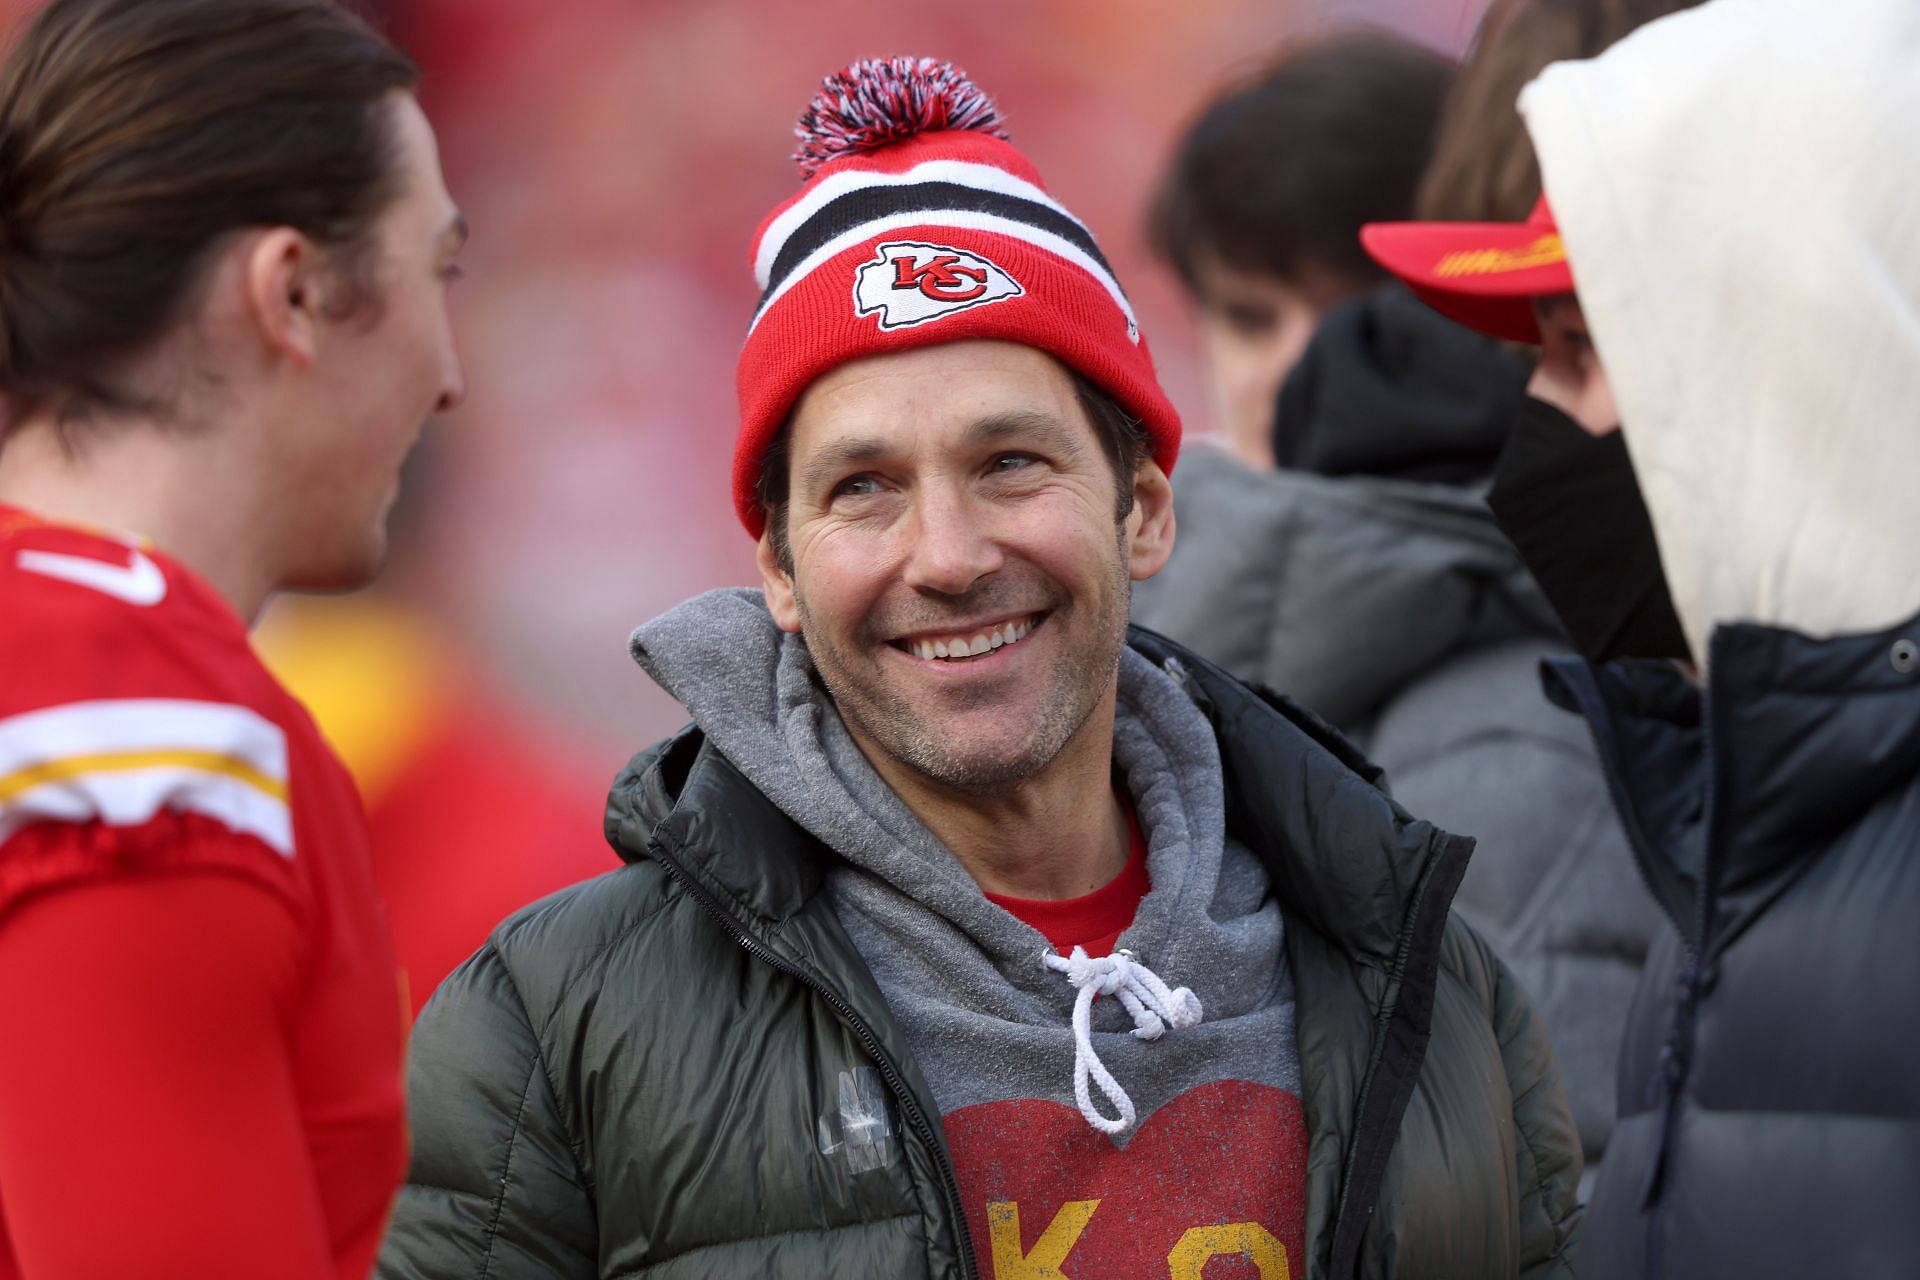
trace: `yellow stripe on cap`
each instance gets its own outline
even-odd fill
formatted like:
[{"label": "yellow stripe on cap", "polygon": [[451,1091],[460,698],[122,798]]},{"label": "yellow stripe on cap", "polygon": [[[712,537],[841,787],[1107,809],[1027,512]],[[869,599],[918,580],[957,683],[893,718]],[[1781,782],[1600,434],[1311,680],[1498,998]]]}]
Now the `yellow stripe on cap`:
[{"label": "yellow stripe on cap", "polygon": [[1520,249],[1489,248],[1457,251],[1447,254],[1432,270],[1436,278],[1454,278],[1508,273],[1566,262],[1566,256],[1561,237],[1556,233],[1549,233]]}]

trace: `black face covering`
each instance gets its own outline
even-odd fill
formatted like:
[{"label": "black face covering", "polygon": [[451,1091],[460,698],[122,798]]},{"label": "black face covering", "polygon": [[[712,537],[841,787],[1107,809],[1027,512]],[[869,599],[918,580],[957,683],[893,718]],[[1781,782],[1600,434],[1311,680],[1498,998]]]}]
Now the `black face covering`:
[{"label": "black face covering", "polygon": [[1619,430],[1597,438],[1553,405],[1528,396],[1497,464],[1487,503],[1561,619],[1577,650],[1593,662],[1625,657],[1690,659],[1689,649],[1670,596],[1651,522]]}]

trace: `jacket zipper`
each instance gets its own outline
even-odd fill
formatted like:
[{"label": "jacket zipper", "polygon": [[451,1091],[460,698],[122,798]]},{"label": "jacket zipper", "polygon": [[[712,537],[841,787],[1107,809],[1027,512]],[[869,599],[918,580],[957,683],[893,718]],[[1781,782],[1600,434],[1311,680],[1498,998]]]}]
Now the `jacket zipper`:
[{"label": "jacket zipper", "polygon": [[[1583,695],[1581,719],[1585,722],[1634,855],[1635,868],[1644,886],[1675,928],[1684,954],[1682,977],[1675,992],[1675,1010],[1657,1062],[1657,1105],[1661,1112],[1659,1134],[1638,1191],[1637,1204],[1648,1217],[1643,1270],[1650,1280],[1658,1280],[1664,1200],[1660,1195],[1668,1161],[1668,1149],[1686,1071],[1684,1055],[1691,1052],[1691,1027],[1685,1028],[1685,1048],[1680,1047],[1684,1023],[1692,1020],[1709,913],[1708,896],[1714,815],[1713,805],[1715,788],[1711,689],[1702,685],[1702,741],[1705,799],[1701,878],[1695,889],[1695,940],[1690,942],[1682,920],[1659,893],[1648,865],[1653,857],[1636,825],[1625,821],[1632,808],[1612,760],[1618,754],[1603,742],[1597,720],[1607,709],[1597,690],[1587,690],[1596,705],[1589,707]],[[1709,641],[1710,659],[1714,643]]]},{"label": "jacket zipper", "polygon": [[[1330,1252],[1335,1277],[1339,1276],[1342,1262],[1342,1235],[1353,1201],[1355,1174],[1362,1164],[1363,1149],[1384,1140],[1389,1150],[1398,1140],[1399,1120],[1390,1127],[1361,1129],[1371,1095],[1378,1082],[1378,1072],[1387,1055],[1390,1028],[1399,1011],[1397,1002],[1394,1008],[1383,1008],[1375,1013],[1373,1046],[1354,1107],[1355,1136],[1330,1224],[1331,1233]],[[1397,937],[1393,972],[1402,985],[1402,999],[1407,971],[1413,955],[1414,927],[1410,922]],[[1407,919],[1417,919],[1433,886],[1430,877],[1421,887]],[[1357,1271],[1360,1243],[1352,1244],[1352,1263]],[[1380,1189],[1376,1184],[1370,1191],[1376,1198]],[[1426,1046],[1420,1048],[1423,1065]]]},{"label": "jacket zipper", "polygon": [[[1704,780],[1701,872],[1696,894],[1694,943],[1684,947],[1687,961],[1675,994],[1674,1016],[1660,1054],[1660,1071],[1662,1115],[1657,1143],[1641,1189],[1641,1209],[1649,1215],[1646,1258],[1648,1280],[1659,1280],[1665,1200],[1662,1192],[1680,1100],[1690,1070],[1698,1002],[1702,992],[1716,877],[1716,851],[1719,844],[1718,759],[1714,744],[1720,736],[1709,674],[1701,687],[1702,757]],[[1716,667],[1718,633],[1709,639],[1709,673]]]},{"label": "jacket zipper", "polygon": [[978,1272],[957,1176],[946,1156],[936,1131],[867,1024],[844,998],[820,980],[768,948],[731,916],[717,898],[694,878],[656,839],[650,842],[649,852],[739,946],[757,959],[805,985],[828,1004],[854,1032],[888,1084],[907,1119],[932,1156],[944,1182],[963,1276],[968,1280],[978,1280]]}]

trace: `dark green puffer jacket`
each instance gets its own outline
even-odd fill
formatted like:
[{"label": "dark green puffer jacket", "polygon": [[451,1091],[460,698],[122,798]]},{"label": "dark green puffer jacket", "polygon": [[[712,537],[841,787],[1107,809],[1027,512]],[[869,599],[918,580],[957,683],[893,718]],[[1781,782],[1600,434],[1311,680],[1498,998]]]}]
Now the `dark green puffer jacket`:
[{"label": "dark green puffer jacket", "polygon": [[[632,864],[525,908],[443,985],[414,1030],[410,1082],[415,1157],[378,1269],[382,1277],[765,1277],[993,1277],[992,1262],[969,1242],[938,1114],[874,982],[821,892],[832,854],[774,807],[692,728],[635,759],[611,795],[608,835]],[[1377,772],[1304,711],[1253,691],[1157,637],[1136,630],[1132,645],[1182,677],[1220,737],[1231,830],[1265,860],[1286,921],[1309,1142],[1306,1259],[1294,1276],[1564,1276],[1577,1230],[1578,1145],[1545,1035],[1505,968],[1447,909],[1472,845],[1405,816],[1379,790]],[[831,1127],[843,1104],[843,1073],[876,1072],[889,1091],[888,1136],[856,1160]]]}]

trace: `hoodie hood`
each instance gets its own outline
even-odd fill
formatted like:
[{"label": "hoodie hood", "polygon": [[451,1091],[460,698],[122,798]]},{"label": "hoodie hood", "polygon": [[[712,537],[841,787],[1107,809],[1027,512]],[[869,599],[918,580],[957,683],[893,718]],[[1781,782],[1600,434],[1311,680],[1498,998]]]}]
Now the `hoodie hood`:
[{"label": "hoodie hood", "polygon": [[1840,13],[1821,0],[1722,0],[1647,25],[1596,60],[1551,66],[1520,97],[1594,342],[1609,376],[1679,615],[1697,656],[1718,624],[1751,621],[1819,636],[1881,629],[1911,616],[1920,605],[1920,543],[1907,528],[1920,443],[1911,415],[1920,398],[1920,226],[1908,187],[1909,159],[1920,150],[1920,10],[1907,0],[1859,0]]},{"label": "hoodie hood", "polygon": [[1292,471],[1256,472],[1218,450],[1191,448],[1174,483],[1179,527],[1172,558],[1160,574],[1135,588],[1133,621],[1173,637],[1229,671],[1284,692],[1348,732],[1358,732],[1387,699],[1440,665],[1471,649],[1520,638],[1559,643],[1559,624],[1511,545],[1502,537],[1478,489],[1361,477],[1331,478]]},{"label": "hoodie hood", "polygon": [[1527,367],[1493,342],[1444,318],[1397,283],[1343,303],[1325,316],[1279,392],[1273,440],[1278,467],[1329,476],[1362,475],[1418,482],[1468,484],[1488,478],[1524,399]]}]

